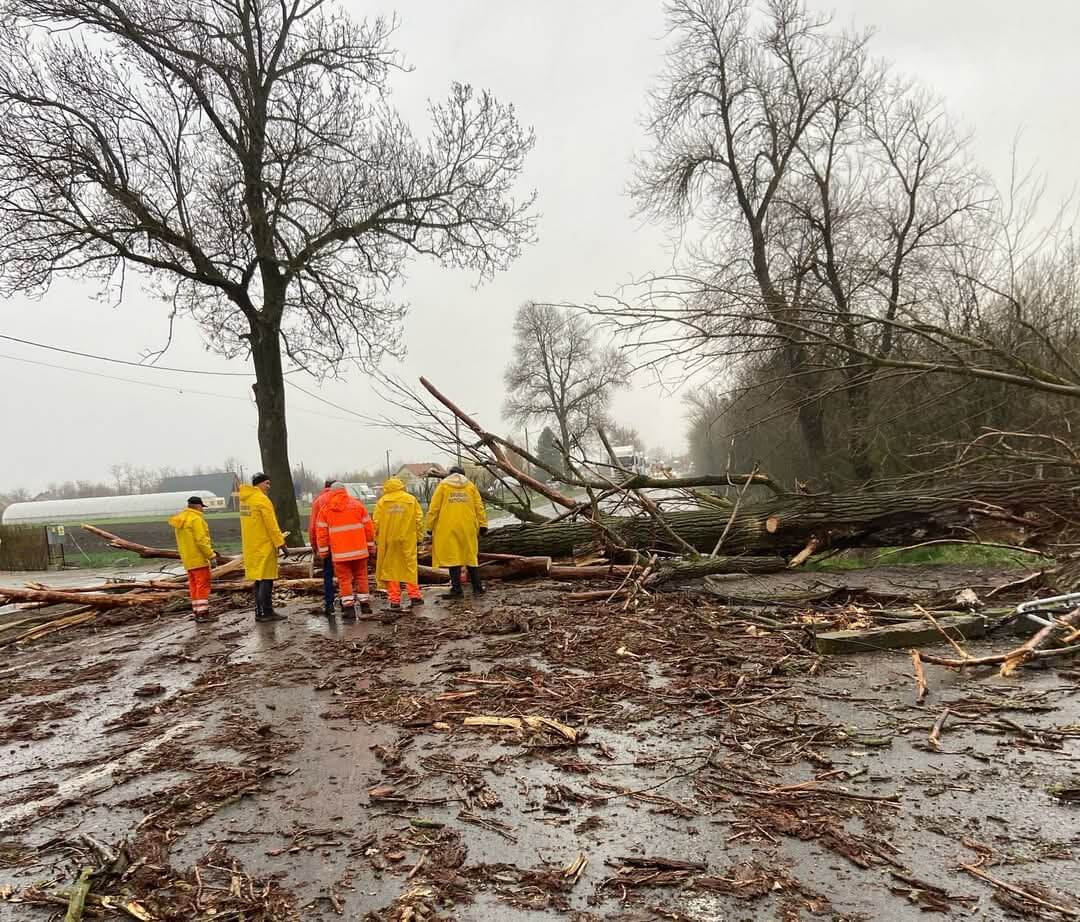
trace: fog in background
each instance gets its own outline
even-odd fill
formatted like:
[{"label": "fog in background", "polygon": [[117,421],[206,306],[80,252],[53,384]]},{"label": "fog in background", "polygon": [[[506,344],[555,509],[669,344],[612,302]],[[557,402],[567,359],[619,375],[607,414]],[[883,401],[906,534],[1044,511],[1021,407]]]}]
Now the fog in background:
[{"label": "fog in background", "polygon": [[[548,3],[535,8],[477,0],[375,4],[347,3],[354,15],[399,11],[398,46],[415,69],[394,79],[396,102],[422,135],[426,98],[441,98],[452,79],[470,82],[512,103],[538,136],[520,190],[538,190],[539,239],[509,271],[477,289],[475,277],[417,261],[400,296],[411,304],[404,335],[410,353],[385,369],[413,381],[423,373],[491,428],[500,429],[503,369],[510,356],[513,312],[523,300],[584,301],[672,263],[666,232],[635,219],[626,192],[634,156],[645,144],[640,122],[648,88],[662,64],[664,24],[660,0],[614,0]],[[235,373],[227,377],[127,368],[0,341],[0,389],[3,399],[0,489],[42,489],[50,480],[108,480],[110,464],[213,468],[229,455],[241,459],[249,473],[258,466],[255,411],[246,364],[213,356],[193,321],[180,316],[162,365]],[[908,0],[850,0],[811,5],[835,12],[837,23],[878,30],[871,49],[945,97],[952,115],[973,132],[975,158],[1005,184],[1016,138],[1023,165],[1047,175],[1049,203],[1070,195],[1076,175],[1074,150],[1080,145],[1080,111],[1074,102],[1080,66],[1071,46],[1080,29],[1080,4],[1067,0],[1041,0],[1023,7],[1004,0]],[[146,298],[130,274],[122,302],[92,300],[93,290],[72,281],[56,285],[45,299],[0,301],[0,334],[134,361],[167,341],[169,305]],[[434,460],[430,448],[376,427],[289,388],[290,459],[318,472],[380,466],[387,450],[399,461]],[[613,402],[616,421],[638,428],[647,444],[677,452],[684,448],[682,406],[673,385],[666,389],[644,376]],[[336,404],[370,416],[390,411],[376,401],[361,371],[343,366],[340,380],[318,384],[303,374],[291,375],[299,385]]]}]

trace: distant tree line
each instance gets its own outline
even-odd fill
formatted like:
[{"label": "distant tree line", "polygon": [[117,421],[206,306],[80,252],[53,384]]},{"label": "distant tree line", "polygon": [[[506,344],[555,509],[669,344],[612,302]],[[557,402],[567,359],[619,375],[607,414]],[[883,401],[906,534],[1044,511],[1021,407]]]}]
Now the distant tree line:
[{"label": "distant tree line", "polygon": [[[33,493],[24,487],[0,493],[0,513],[10,504],[27,501],[141,494],[157,492],[162,482],[168,478],[226,472],[235,474],[243,480],[251,472],[236,457],[228,457],[219,465],[198,465],[182,469],[170,466],[154,468],[123,463],[113,464],[109,469],[112,480],[107,481],[75,480],[50,482],[43,491]],[[380,484],[385,478],[385,471],[374,472],[366,469],[346,470],[321,474],[311,471],[302,463],[297,463],[292,469],[293,483],[299,497],[320,492],[327,479],[356,483]],[[391,462],[395,468],[401,465]]]}]

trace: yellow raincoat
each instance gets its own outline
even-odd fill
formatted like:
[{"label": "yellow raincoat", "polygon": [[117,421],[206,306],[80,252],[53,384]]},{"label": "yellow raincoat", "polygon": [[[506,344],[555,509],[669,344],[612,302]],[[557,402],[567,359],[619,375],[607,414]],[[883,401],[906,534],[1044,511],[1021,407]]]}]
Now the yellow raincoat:
[{"label": "yellow raincoat", "polygon": [[198,569],[208,567],[216,555],[211,542],[209,528],[203,513],[190,507],[188,507],[169,519],[168,523],[175,531],[176,541],[182,565],[187,570]]},{"label": "yellow raincoat", "polygon": [[387,582],[401,582],[414,585],[418,584],[417,553],[417,544],[423,533],[423,514],[418,500],[405,490],[404,482],[397,478],[390,478],[383,484],[383,492],[374,509],[373,520],[375,524],[377,549],[376,577],[381,587]]},{"label": "yellow raincoat", "polygon": [[487,526],[487,518],[482,499],[475,485],[462,474],[451,474],[440,482],[432,498],[427,517],[427,530],[433,533],[433,566],[440,568],[459,566],[478,566],[478,529]]},{"label": "yellow raincoat", "polygon": [[246,580],[272,580],[277,578],[279,570],[277,551],[286,541],[279,527],[272,503],[263,491],[254,486],[242,485],[239,490],[242,545]]}]

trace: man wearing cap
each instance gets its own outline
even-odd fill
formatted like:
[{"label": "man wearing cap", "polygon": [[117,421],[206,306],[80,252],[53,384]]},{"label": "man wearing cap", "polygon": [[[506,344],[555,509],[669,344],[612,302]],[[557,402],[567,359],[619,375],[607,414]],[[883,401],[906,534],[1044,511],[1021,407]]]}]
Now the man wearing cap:
[{"label": "man wearing cap", "polygon": [[311,507],[309,522],[309,543],[313,551],[313,560],[321,560],[324,594],[324,614],[328,617],[334,613],[335,583],[332,556],[329,552],[325,558],[320,558],[317,552],[317,524],[323,505],[330,494],[334,481],[328,478],[324,483],[324,489],[314,500]]},{"label": "man wearing cap", "polygon": [[433,495],[427,517],[427,530],[433,534],[433,567],[449,569],[452,590],[443,597],[450,600],[463,598],[461,567],[467,568],[474,595],[483,594],[484,590],[481,580],[478,562],[478,535],[487,533],[487,519],[483,501],[475,485],[466,478],[464,471],[459,465],[450,468],[448,476],[440,481]]},{"label": "man wearing cap", "polygon": [[278,552],[284,557],[288,554],[284,535],[279,528],[274,508],[268,496],[271,481],[265,473],[256,473],[252,479],[252,486],[242,485],[239,490],[242,545],[246,578],[254,582],[255,600],[255,620],[261,622],[287,620],[285,616],[274,611],[272,603],[272,586],[279,573]]},{"label": "man wearing cap", "polygon": [[340,587],[343,616],[344,620],[355,620],[357,607],[365,614],[372,614],[369,591],[368,558],[375,550],[375,535],[373,523],[364,504],[349,494],[343,483],[335,482],[331,486],[329,495],[320,508],[319,517],[316,525],[317,551],[324,560],[332,554],[334,571]]},{"label": "man wearing cap", "polygon": [[193,614],[196,622],[210,621],[209,602],[211,580],[210,575],[210,565],[212,561],[222,562],[221,556],[212,546],[209,528],[204,515],[204,500],[196,494],[188,499],[186,508],[168,520],[174,531],[181,562],[187,572],[188,582]]}]

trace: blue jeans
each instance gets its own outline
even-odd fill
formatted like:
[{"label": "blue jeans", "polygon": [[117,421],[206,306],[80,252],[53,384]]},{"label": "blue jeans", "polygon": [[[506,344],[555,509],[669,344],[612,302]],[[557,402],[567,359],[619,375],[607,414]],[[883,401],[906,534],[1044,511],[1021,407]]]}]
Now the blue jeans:
[{"label": "blue jeans", "polygon": [[323,560],[323,573],[324,603],[326,611],[330,611],[333,609],[335,597],[335,582],[332,555],[328,555]]}]

